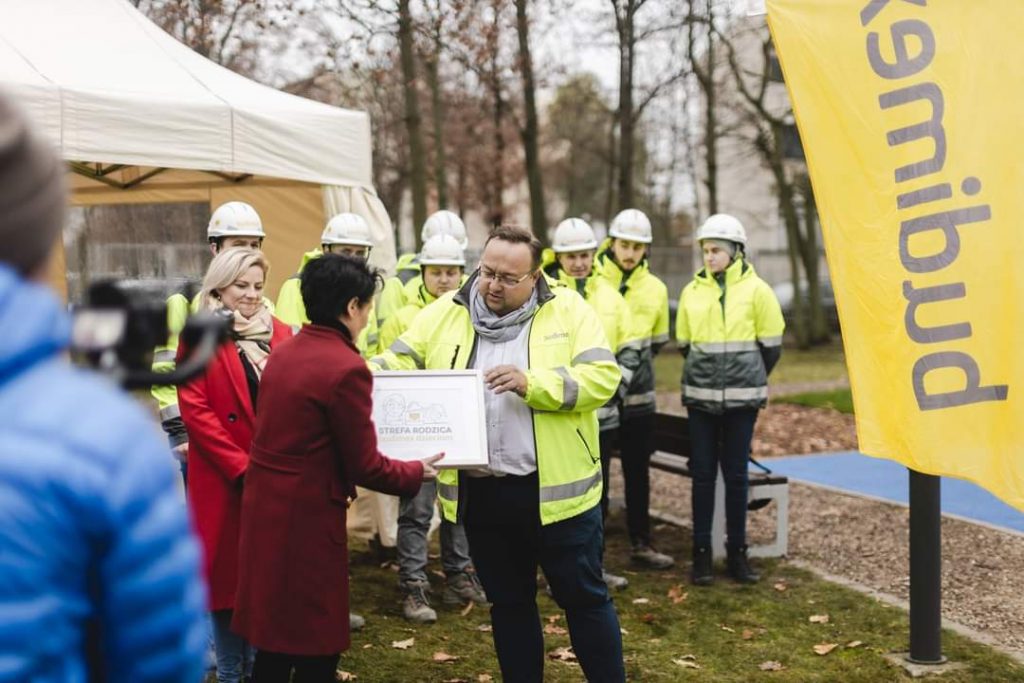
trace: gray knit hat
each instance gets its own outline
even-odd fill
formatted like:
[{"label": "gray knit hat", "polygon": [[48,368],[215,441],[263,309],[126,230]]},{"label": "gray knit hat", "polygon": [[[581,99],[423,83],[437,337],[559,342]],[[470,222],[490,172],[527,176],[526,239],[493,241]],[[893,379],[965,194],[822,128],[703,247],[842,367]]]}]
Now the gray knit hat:
[{"label": "gray knit hat", "polygon": [[26,115],[7,95],[0,93],[0,261],[10,265],[23,274],[31,272],[43,263],[61,232],[67,202],[64,165],[53,148],[31,130]]}]

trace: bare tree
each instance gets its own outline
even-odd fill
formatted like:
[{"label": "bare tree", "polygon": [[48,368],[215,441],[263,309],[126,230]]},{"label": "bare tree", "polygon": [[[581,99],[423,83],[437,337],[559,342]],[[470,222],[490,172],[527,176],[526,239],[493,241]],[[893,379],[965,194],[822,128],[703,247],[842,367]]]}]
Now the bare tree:
[{"label": "bare tree", "polygon": [[[719,131],[717,112],[716,52],[714,40],[715,32],[712,28],[715,22],[714,4],[713,0],[686,0],[686,24],[688,28],[687,53],[688,63],[703,97],[703,132],[701,142],[704,154],[705,172],[704,182],[708,198],[708,215],[718,213],[718,188],[717,183],[718,169],[717,142]],[[698,45],[703,38],[703,55],[698,54]],[[703,4],[703,13],[698,12],[695,6],[699,2]]]},{"label": "bare tree", "polygon": [[[829,334],[822,301],[816,215],[805,215],[805,221],[800,219],[801,207],[808,214],[815,214],[815,203],[804,163],[794,164],[787,162],[787,146],[796,133],[792,112],[787,99],[784,106],[774,106],[768,102],[769,89],[773,81],[774,48],[766,28],[753,37],[757,40],[757,65],[749,66],[741,63],[733,39],[712,27],[720,43],[725,47],[729,69],[754,134],[752,144],[773,176],[780,211],[786,230],[788,255],[794,292],[794,327],[798,344],[803,347],[829,340]],[[807,297],[803,297],[803,284],[806,277]]]},{"label": "bare tree", "polygon": [[548,223],[545,207],[544,191],[539,150],[539,127],[536,103],[536,92],[532,58],[529,39],[530,23],[528,15],[528,0],[515,0],[519,51],[519,70],[524,94],[525,120],[521,133],[524,149],[527,177],[530,195],[531,223],[534,234],[546,241]]},{"label": "bare tree", "polygon": [[[618,205],[620,209],[635,206],[635,176],[637,152],[636,141],[637,126],[645,110],[666,89],[677,83],[685,77],[686,72],[670,61],[666,70],[648,85],[645,92],[639,92],[635,80],[640,46],[651,39],[661,36],[676,36],[683,25],[682,20],[675,16],[673,2],[658,3],[653,0],[608,0],[612,8],[619,55],[619,99],[617,112],[618,124],[618,170],[617,175]],[[637,16],[645,7],[657,5],[664,11],[643,26]],[[668,55],[675,54],[675,49],[665,50]]]}]

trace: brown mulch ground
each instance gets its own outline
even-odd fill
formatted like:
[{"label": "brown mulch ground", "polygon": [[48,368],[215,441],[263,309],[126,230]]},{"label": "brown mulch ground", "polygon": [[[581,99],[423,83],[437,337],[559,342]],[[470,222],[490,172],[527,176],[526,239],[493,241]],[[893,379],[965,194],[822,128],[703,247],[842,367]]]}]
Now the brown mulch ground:
[{"label": "brown mulch ground", "polygon": [[[809,485],[790,484],[789,557],[902,600],[908,599],[908,511],[905,507],[837,493]],[[982,633],[1006,649],[1024,653],[1024,581],[1020,573],[1024,563],[1024,536],[946,517],[942,522],[943,586],[943,616]],[[857,448],[852,418],[834,411],[774,404],[761,413],[755,440],[755,454],[801,454]],[[651,507],[687,521],[690,517],[690,482],[677,476],[652,470]],[[749,515],[750,542],[767,541],[775,531],[773,506]],[[611,496],[622,497],[618,464],[613,460]],[[675,533],[671,527],[659,533]],[[689,558],[676,558],[685,564]]]}]

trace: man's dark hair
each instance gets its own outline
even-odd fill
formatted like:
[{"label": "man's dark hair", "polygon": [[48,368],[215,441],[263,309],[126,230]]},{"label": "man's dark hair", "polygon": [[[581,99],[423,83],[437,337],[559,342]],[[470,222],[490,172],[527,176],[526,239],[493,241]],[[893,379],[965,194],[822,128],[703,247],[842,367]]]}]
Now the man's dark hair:
[{"label": "man's dark hair", "polygon": [[491,230],[486,241],[485,246],[495,239],[515,244],[526,244],[530,250],[532,263],[531,270],[535,271],[540,267],[543,248],[542,243],[535,237],[531,231],[523,227],[505,224],[496,227]]},{"label": "man's dark hair", "polygon": [[364,260],[341,254],[328,253],[307,263],[301,274],[301,293],[307,316],[312,323],[317,324],[336,322],[347,310],[348,303],[354,298],[362,305],[366,305],[373,297],[382,279],[379,271],[370,267]]}]

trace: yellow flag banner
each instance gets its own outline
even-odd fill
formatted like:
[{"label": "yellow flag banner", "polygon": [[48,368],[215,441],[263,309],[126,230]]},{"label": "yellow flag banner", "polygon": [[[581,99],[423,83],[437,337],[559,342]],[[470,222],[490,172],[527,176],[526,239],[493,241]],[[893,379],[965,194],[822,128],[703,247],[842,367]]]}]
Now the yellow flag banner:
[{"label": "yellow flag banner", "polygon": [[973,480],[1018,509],[1024,509],[1024,119],[1024,0],[767,0],[768,20],[807,156],[843,331],[861,450],[869,455],[894,459],[919,472]]}]

